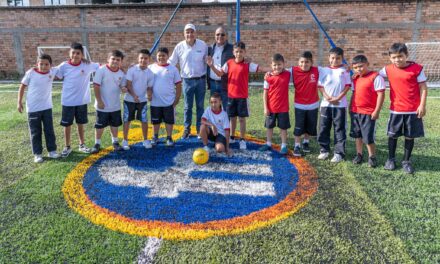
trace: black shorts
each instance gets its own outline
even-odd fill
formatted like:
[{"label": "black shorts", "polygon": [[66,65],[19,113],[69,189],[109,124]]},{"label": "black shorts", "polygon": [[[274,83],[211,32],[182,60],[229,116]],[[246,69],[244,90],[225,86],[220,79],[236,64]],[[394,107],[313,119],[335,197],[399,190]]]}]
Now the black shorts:
[{"label": "black shorts", "polygon": [[355,138],[362,138],[363,143],[366,144],[371,144],[375,143],[375,136],[376,120],[372,120],[370,115],[350,112],[351,121],[350,136],[350,137]]},{"label": "black shorts", "polygon": [[132,102],[124,101],[124,107],[123,122],[126,123],[135,120],[135,118],[140,121],[144,123],[148,123],[147,112],[147,102],[143,102],[137,103]]},{"label": "black shorts", "polygon": [[265,123],[265,127],[271,129],[275,127],[276,126],[281,129],[286,130],[291,127],[289,115],[288,111],[283,113],[272,113],[268,116],[266,116]]},{"label": "black shorts", "polygon": [[88,115],[87,104],[83,104],[85,105],[73,106],[62,106],[62,118],[60,124],[62,126],[67,127],[72,125],[75,118],[76,123],[79,124],[84,124],[88,123]]},{"label": "black shorts", "polygon": [[151,118],[152,125],[153,124],[159,124],[163,122],[167,124],[171,124],[171,125],[175,123],[174,109],[173,105],[169,105],[171,106],[162,107],[150,106]]},{"label": "black shorts", "polygon": [[396,138],[402,136],[402,135],[408,138],[413,138],[424,137],[424,128],[422,119],[417,117],[417,114],[395,114],[391,113],[388,123],[387,134],[390,137]]},{"label": "black shorts", "polygon": [[248,100],[247,98],[228,98],[228,103],[227,112],[229,117],[249,117],[249,113]]},{"label": "black shorts", "polygon": [[219,133],[215,137],[214,135],[211,128],[209,128],[208,140],[215,142],[215,144],[220,143],[224,145],[226,148],[226,137]]},{"label": "black shorts", "polygon": [[302,136],[303,134],[307,134],[311,136],[315,136],[317,135],[318,113],[318,108],[309,110],[306,110],[295,108],[295,123],[294,136]]},{"label": "black shorts", "polygon": [[96,110],[96,118],[95,127],[96,129],[100,129],[104,128],[108,126],[114,127],[118,127],[122,125],[121,112],[120,110],[112,112],[104,112]]}]

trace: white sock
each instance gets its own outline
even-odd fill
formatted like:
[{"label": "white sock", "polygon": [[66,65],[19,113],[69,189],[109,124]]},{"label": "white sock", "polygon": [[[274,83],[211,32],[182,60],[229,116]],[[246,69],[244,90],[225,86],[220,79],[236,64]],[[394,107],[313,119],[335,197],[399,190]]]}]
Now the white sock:
[{"label": "white sock", "polygon": [[295,147],[300,147],[300,143],[295,143]]},{"label": "white sock", "polygon": [[118,137],[112,137],[112,143],[118,143]]},{"label": "white sock", "polygon": [[123,140],[122,142],[123,144],[126,143],[128,144],[128,140]]},{"label": "white sock", "polygon": [[272,143],[269,141],[267,141],[266,144],[267,146],[271,147]]},{"label": "white sock", "polygon": [[101,144],[101,139],[95,139],[95,144]]},{"label": "white sock", "polygon": [[305,143],[309,143],[309,140],[308,139],[304,139],[303,141],[303,145]]}]

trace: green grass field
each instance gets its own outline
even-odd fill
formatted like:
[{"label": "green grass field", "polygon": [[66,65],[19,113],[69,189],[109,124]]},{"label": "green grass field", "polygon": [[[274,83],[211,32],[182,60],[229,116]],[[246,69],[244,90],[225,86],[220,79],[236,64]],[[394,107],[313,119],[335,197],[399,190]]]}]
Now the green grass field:
[{"label": "green grass field", "polygon": [[[269,227],[241,235],[225,237],[216,237],[195,241],[164,241],[155,258],[156,263],[367,263],[440,263],[440,120],[440,90],[429,90],[428,112],[424,120],[426,137],[416,141],[412,159],[417,172],[413,175],[406,175],[399,169],[392,172],[385,171],[382,167],[371,169],[364,164],[360,166],[352,165],[350,161],[354,154],[354,141],[347,140],[347,161],[333,166],[329,161],[317,161],[318,145],[312,141],[312,154],[305,157],[317,170],[319,179],[318,190],[306,206],[289,218]],[[31,151],[26,114],[19,114],[16,109],[17,85],[0,85],[0,263],[134,263],[148,239],[115,232],[93,224],[67,207],[61,188],[66,176],[86,155],[75,151],[69,158],[34,165]],[[250,96],[251,116],[248,121],[248,133],[264,139],[262,97],[261,90],[253,89]],[[387,153],[385,130],[388,113],[388,100],[382,112],[377,130],[378,159],[381,165],[385,162]],[[59,150],[63,147],[62,129],[58,124],[60,117],[60,90],[58,86],[54,94],[54,120]],[[89,123],[86,129],[87,144],[91,146],[93,141],[94,108],[89,106]],[[178,108],[177,124],[182,124],[183,100]],[[403,141],[399,140],[398,161],[402,157]],[[109,133],[105,132],[103,146],[110,145]],[[289,147],[293,144],[292,131],[289,131]],[[74,131],[73,144],[76,151],[77,139]]]}]

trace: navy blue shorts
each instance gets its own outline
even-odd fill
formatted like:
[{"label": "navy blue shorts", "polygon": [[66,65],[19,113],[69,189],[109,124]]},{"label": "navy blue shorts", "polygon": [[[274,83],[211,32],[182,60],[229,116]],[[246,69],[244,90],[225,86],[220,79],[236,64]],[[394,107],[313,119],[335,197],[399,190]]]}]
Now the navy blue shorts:
[{"label": "navy blue shorts", "polygon": [[226,148],[226,137],[219,133],[218,132],[217,136],[214,135],[211,128],[209,128],[208,140],[211,141],[215,142],[215,144],[220,143],[224,145]]},{"label": "navy blue shorts", "polygon": [[418,118],[416,114],[395,114],[391,113],[388,123],[387,136],[395,138],[402,136],[402,135],[408,138],[413,138],[424,137],[424,128],[422,118]]},{"label": "navy blue shorts", "polygon": [[306,110],[295,108],[295,123],[294,136],[302,136],[303,134],[307,134],[311,136],[315,136],[317,135],[318,113],[318,108],[309,110]]},{"label": "navy blue shorts", "polygon": [[144,123],[148,123],[147,112],[147,102],[141,102],[139,103],[124,101],[124,111],[123,122],[126,123],[135,120],[135,119],[140,121]]},{"label": "navy blue shorts", "polygon": [[62,126],[67,127],[72,125],[74,120],[75,120],[77,124],[84,124],[88,123],[88,115],[87,104],[83,104],[85,105],[73,106],[62,106],[62,118],[60,124]]},{"label": "navy blue shorts", "polygon": [[248,100],[247,98],[228,98],[228,103],[227,112],[229,117],[249,117],[249,113]]},{"label": "navy blue shorts", "polygon": [[163,122],[166,124],[171,124],[172,126],[175,122],[174,112],[174,108],[173,105],[169,105],[171,106],[162,107],[150,106],[151,118],[152,125],[153,124],[159,124]]},{"label": "navy blue shorts", "polygon": [[108,126],[114,127],[118,127],[122,125],[121,111],[120,110],[112,112],[104,112],[96,110],[96,118],[95,127],[96,129],[100,129],[104,128]]},{"label": "navy blue shorts", "polygon": [[350,112],[351,121],[350,136],[350,137],[355,138],[362,138],[363,143],[366,144],[371,144],[375,143],[375,136],[376,120],[372,120],[370,115]]},{"label": "navy blue shorts", "polygon": [[276,126],[281,129],[286,130],[290,128],[291,126],[290,122],[289,113],[287,112],[283,112],[285,113],[272,113],[268,116],[266,116],[265,123],[265,127],[271,129],[272,129]]}]

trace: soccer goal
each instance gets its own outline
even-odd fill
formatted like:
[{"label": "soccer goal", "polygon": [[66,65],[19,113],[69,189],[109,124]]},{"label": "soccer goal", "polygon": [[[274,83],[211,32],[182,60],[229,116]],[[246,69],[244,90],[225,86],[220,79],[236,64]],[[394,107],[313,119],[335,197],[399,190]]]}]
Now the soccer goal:
[{"label": "soccer goal", "polygon": [[[59,64],[67,59],[69,54],[70,46],[39,46],[37,47],[38,57],[42,54],[47,54],[51,56],[53,63],[54,66],[59,65]],[[88,50],[86,46],[83,46],[84,50],[84,58],[90,61],[92,61],[91,57]]]},{"label": "soccer goal", "polygon": [[425,73],[428,79],[428,86],[431,88],[440,88],[440,42],[413,42],[411,43],[406,43],[409,53],[409,60],[414,61],[422,65],[423,65]]}]

